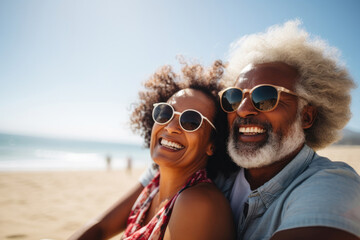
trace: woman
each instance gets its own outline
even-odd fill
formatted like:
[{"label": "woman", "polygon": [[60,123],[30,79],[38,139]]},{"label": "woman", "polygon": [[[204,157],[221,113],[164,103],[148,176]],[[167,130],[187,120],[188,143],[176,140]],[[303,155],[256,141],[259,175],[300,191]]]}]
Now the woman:
[{"label": "woman", "polygon": [[[150,147],[151,157],[157,165],[159,173],[142,192],[132,208],[122,239],[235,239],[231,210],[227,201],[207,176],[214,178],[219,170],[226,174],[237,169],[225,153],[225,145],[227,133],[227,126],[226,115],[221,111],[216,97],[218,91],[223,88],[218,82],[222,73],[222,65],[217,61],[209,72],[205,72],[201,65],[184,65],[181,76],[174,73],[170,66],[163,67],[150,78],[145,84],[146,90],[139,93],[140,101],[133,112],[131,121],[133,128],[143,136],[146,144]],[[106,224],[99,222],[87,229],[81,237],[75,239],[91,239],[89,232],[95,232],[103,234],[97,239],[103,239],[104,235],[112,235],[115,227],[110,223],[108,227],[113,229],[108,231]],[[116,220],[118,215],[121,222],[123,214],[117,205],[103,219],[108,222]]]}]

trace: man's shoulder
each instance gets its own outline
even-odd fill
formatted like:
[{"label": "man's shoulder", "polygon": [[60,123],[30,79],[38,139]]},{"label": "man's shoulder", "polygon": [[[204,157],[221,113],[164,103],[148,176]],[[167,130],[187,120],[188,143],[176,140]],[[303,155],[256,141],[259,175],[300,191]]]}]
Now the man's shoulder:
[{"label": "man's shoulder", "polygon": [[351,166],[344,162],[338,161],[332,161],[329,159],[315,154],[313,159],[303,174],[308,177],[309,180],[317,180],[321,179],[324,181],[335,181],[341,178],[345,181],[348,179],[348,181],[354,181],[360,183],[360,178],[358,174]]},{"label": "man's shoulder", "polygon": [[360,200],[360,177],[353,168],[343,162],[333,162],[327,158],[316,155],[306,169],[300,174],[287,186],[282,195],[285,210],[296,209],[303,213],[307,212],[300,209],[308,209],[312,215],[313,207],[316,208],[316,212],[320,213],[322,211],[327,212],[333,208],[339,208],[340,204],[349,210],[356,207],[356,206]]},{"label": "man's shoulder", "polygon": [[293,192],[301,194],[323,194],[323,196],[328,196],[336,193],[333,188],[342,189],[343,193],[352,192],[357,189],[360,189],[360,177],[357,173],[352,167],[347,164],[343,162],[335,162],[325,157],[320,156],[316,154],[315,155],[311,162],[303,172],[297,176],[289,186],[289,187]]},{"label": "man's shoulder", "polygon": [[326,158],[317,156],[313,160],[303,172],[298,176],[294,180],[288,187],[280,198],[282,207],[282,222],[277,231],[312,226],[319,226],[340,229],[352,233],[356,235],[360,234],[358,220],[360,216],[358,205],[360,201],[360,176],[350,166],[342,162],[333,162]]}]

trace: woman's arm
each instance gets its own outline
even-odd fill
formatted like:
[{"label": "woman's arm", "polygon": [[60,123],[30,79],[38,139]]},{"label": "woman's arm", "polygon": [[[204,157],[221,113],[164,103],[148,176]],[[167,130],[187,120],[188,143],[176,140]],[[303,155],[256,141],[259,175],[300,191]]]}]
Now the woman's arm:
[{"label": "woman's arm", "polygon": [[131,189],[127,194],[117,202],[109,209],[102,215],[90,223],[86,225],[72,235],[68,240],[93,240],[108,239],[124,230],[126,226],[126,223],[132,207],[134,203],[144,187],[139,183]]},{"label": "woman's arm", "polygon": [[200,184],[191,188],[184,190],[179,196],[175,204],[164,238],[166,240],[175,240],[182,239],[193,240],[191,239],[202,240],[235,239],[235,231],[232,214],[229,203],[220,191],[215,186],[208,184]]}]

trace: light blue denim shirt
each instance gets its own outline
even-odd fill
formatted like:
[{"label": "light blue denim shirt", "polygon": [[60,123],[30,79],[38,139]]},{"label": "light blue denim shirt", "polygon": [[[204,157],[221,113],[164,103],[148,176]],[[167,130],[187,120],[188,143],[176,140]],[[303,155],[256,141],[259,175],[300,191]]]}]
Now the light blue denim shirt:
[{"label": "light blue denim shirt", "polygon": [[[309,147],[305,145],[299,153],[285,168],[269,181],[257,189],[251,192],[246,202],[247,206],[247,215],[237,216],[239,220],[237,227],[238,239],[245,240],[257,240],[270,239],[276,232],[287,229],[316,226],[328,227],[340,229],[352,233],[360,238],[360,177],[351,167],[344,163],[340,162],[333,162],[326,158],[319,156]],[[229,178],[218,177],[215,181],[216,184],[229,199],[237,174],[234,174]]]},{"label": "light blue denim shirt", "polygon": [[[246,216],[240,216],[237,227],[238,239],[247,240],[255,240],[270,239],[276,232],[287,229],[303,227],[318,226],[328,227],[340,229],[352,233],[360,238],[360,177],[351,167],[344,163],[340,162],[333,162],[326,158],[318,156],[311,148],[305,145],[296,157],[280,172],[273,178],[257,189],[251,192],[246,202],[248,204]],[[227,196],[230,196],[232,182],[236,178],[232,177],[230,179],[219,181],[219,186]]]}]

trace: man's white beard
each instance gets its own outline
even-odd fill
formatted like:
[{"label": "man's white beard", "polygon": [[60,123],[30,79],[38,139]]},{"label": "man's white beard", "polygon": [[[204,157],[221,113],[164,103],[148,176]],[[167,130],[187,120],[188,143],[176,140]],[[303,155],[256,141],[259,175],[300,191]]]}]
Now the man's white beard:
[{"label": "man's white beard", "polygon": [[[291,126],[286,136],[281,137],[272,131],[268,132],[269,136],[266,143],[264,145],[256,147],[257,146],[251,146],[238,142],[237,143],[238,139],[234,139],[234,135],[230,133],[228,145],[228,150],[229,154],[233,161],[241,167],[248,169],[253,168],[257,168],[269,165],[273,163],[281,160],[290,154],[298,148],[304,143],[305,139],[305,135],[302,126],[301,117],[297,116],[296,120],[294,122]],[[238,128],[231,130],[234,131],[238,131]]]}]

